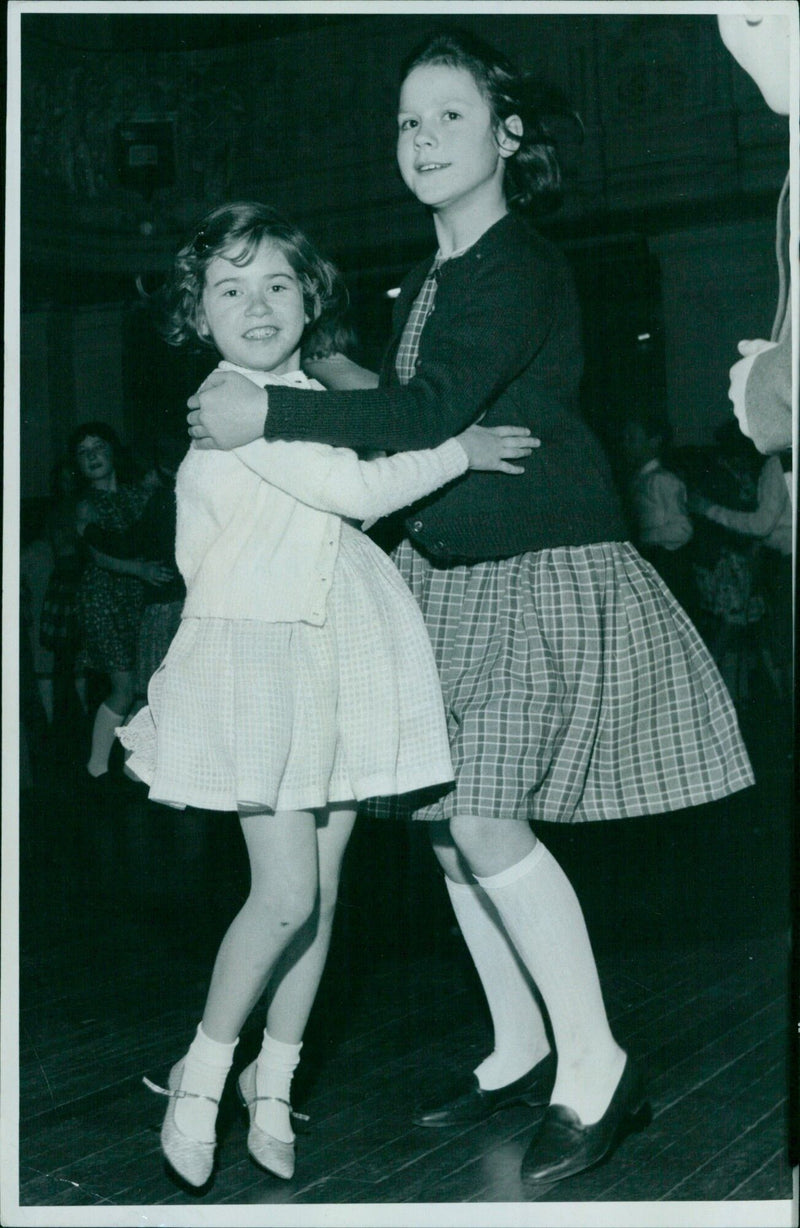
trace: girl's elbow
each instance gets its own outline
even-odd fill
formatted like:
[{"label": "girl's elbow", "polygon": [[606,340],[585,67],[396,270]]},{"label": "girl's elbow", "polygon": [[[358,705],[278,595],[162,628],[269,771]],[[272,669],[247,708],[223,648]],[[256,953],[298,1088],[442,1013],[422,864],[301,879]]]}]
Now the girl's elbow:
[{"label": "girl's elbow", "polygon": [[344,519],[351,521],[359,524],[367,520],[376,518],[380,514],[373,504],[367,501],[355,501],[349,505],[347,509],[340,513]]}]

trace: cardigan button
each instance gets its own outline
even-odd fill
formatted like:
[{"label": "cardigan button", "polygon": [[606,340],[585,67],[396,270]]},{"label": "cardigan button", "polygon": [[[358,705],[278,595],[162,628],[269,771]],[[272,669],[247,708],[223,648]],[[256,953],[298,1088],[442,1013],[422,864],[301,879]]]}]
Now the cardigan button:
[{"label": "cardigan button", "polygon": [[422,520],[417,520],[413,522],[413,527],[414,531],[419,532],[424,528]]}]

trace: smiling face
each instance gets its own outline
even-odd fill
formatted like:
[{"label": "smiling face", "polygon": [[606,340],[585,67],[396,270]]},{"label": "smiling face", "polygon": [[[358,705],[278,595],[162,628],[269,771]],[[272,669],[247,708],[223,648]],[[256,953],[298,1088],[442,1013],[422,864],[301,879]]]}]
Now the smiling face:
[{"label": "smiling face", "polygon": [[[224,359],[245,368],[279,374],[299,369],[301,340],[307,321],[302,286],[282,249],[269,241],[263,241],[247,264],[238,264],[223,255],[215,256],[207,266],[202,301],[201,335],[210,336]],[[234,258],[239,254],[232,250],[229,255]]]},{"label": "smiling face", "polygon": [[91,484],[106,483],[114,476],[114,461],[112,445],[100,437],[90,435],[80,440],[76,446],[75,455],[78,470]]},{"label": "smiling face", "polygon": [[504,160],[516,148],[512,142],[502,149],[496,138],[490,108],[469,71],[433,62],[413,68],[403,83],[399,103],[397,158],[403,180],[420,202],[441,213],[473,209],[491,211],[504,206],[503,184]]}]

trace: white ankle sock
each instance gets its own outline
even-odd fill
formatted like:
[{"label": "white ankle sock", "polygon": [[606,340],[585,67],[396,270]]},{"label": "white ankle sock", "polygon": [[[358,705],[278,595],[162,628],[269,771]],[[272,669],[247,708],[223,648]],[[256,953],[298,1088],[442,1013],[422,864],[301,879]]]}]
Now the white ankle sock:
[{"label": "white ankle sock", "polygon": [[186,1055],[181,1083],[182,1090],[198,1093],[203,1098],[187,1097],[176,1100],[175,1123],[183,1133],[201,1141],[213,1142],[215,1138],[215,1125],[218,1107],[212,1100],[219,1102],[231,1064],[238,1039],[231,1043],[217,1042],[206,1035],[202,1028],[202,1024],[198,1024],[196,1035]]},{"label": "white ankle sock", "polygon": [[280,1099],[259,1100],[256,1107],[255,1121],[259,1128],[276,1138],[290,1143],[295,1137],[291,1124],[291,1117],[288,1105],[278,1101],[290,1102],[292,1077],[299,1062],[302,1042],[294,1044],[277,1040],[269,1035],[265,1027],[261,1047],[256,1066],[256,1094],[260,1097],[276,1097]]},{"label": "white ankle sock", "polygon": [[615,1042],[608,1023],[593,954],[579,901],[560,866],[540,842],[518,863],[493,876],[476,878],[494,903],[508,933],[541,994],[551,1021],[558,1057],[557,1078],[551,1102],[572,1107],[586,1126],[595,1122],[604,1114],[624,1068],[625,1054]]},{"label": "white ankle sock", "polygon": [[506,933],[491,901],[484,890],[476,884],[458,883],[445,876],[445,883],[457,921],[479,976],[488,1004],[494,1030],[494,1049],[475,1070],[479,1085],[486,1090],[502,1087],[518,1079],[548,1054],[550,1047],[540,1009],[530,979]]},{"label": "white ankle sock", "polygon": [[101,703],[98,708],[94,719],[90,757],[87,766],[88,773],[95,777],[104,774],[108,769],[109,756],[114,743],[116,727],[122,724],[125,715],[114,712],[106,703]]}]

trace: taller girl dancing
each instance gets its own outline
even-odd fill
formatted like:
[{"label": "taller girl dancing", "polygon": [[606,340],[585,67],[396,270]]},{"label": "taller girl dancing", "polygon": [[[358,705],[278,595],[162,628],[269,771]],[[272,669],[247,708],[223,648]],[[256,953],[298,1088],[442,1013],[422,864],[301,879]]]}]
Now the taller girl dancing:
[{"label": "taller girl dancing", "polygon": [[[206,447],[233,447],[262,435],[392,449],[433,445],[475,420],[521,422],[543,441],[518,481],[471,473],[413,510],[395,559],[421,605],[442,679],[456,775],[456,787],[424,812],[458,921],[482,981],[494,1024],[495,1048],[454,1099],[421,1115],[420,1125],[443,1126],[478,1120],[519,1099],[549,1104],[523,1159],[523,1178],[532,1188],[579,1172],[608,1155],[631,1126],[645,1122],[646,1093],[641,1072],[612,1035],[580,903],[561,869],[528,822],[600,821],[697,805],[748,786],[753,778],[729,697],[711,657],[680,606],[627,540],[604,454],[577,411],[582,363],[578,304],[566,260],[527,222],[559,193],[559,168],[537,92],[507,59],[468,33],[435,36],[411,55],[402,69],[396,152],[402,178],[433,218],[438,252],[410,273],[396,302],[393,333],[377,387],[341,358],[316,366],[318,377],[341,388],[315,400],[310,414],[299,415],[300,396],[290,388],[256,390],[231,375],[213,374],[190,401],[190,433]],[[548,1014],[556,1049],[554,1064],[538,998]]]}]

